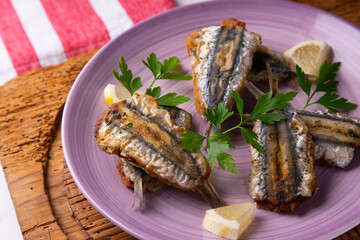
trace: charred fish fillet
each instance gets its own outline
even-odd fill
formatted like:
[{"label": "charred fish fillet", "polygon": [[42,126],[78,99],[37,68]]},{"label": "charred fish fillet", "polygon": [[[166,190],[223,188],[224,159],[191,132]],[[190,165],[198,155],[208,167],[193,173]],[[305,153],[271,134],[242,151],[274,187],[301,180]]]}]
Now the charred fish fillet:
[{"label": "charred fish fillet", "polygon": [[[144,200],[143,192],[147,190],[153,192],[154,192],[161,188],[165,184],[157,178],[151,176],[144,171],[140,168],[136,167],[127,159],[123,157],[119,157],[117,167],[123,183],[127,187],[134,188],[134,197],[139,196],[140,200],[140,208]],[[169,107],[165,106],[164,108],[169,112],[171,118],[175,121],[178,126],[183,127],[187,130],[190,130],[192,125],[192,118],[191,114],[182,109],[175,107]]]},{"label": "charred fish fillet", "polygon": [[224,102],[230,110],[234,102],[232,91],[241,93],[244,87],[245,81],[252,66],[254,54],[260,44],[261,39],[260,35],[250,32],[245,29],[246,24],[234,19],[230,19],[221,23],[221,26],[210,26],[194,32],[187,40],[187,46],[193,70],[194,94],[194,100],[197,111],[202,116],[207,108],[215,108],[220,102]]},{"label": "charred fish fillet", "polygon": [[360,120],[359,118],[347,116],[343,114],[335,113],[323,112],[319,110],[315,111],[305,110],[297,110],[298,114],[303,118],[307,125],[312,136],[315,146],[315,160],[322,165],[335,166],[343,168],[349,165],[349,164],[353,158],[354,154],[356,148],[360,147]]},{"label": "charred fish fillet", "polygon": [[254,126],[253,131],[257,134],[259,142],[265,154],[260,153],[251,146],[251,156],[252,166],[249,181],[249,192],[259,208],[275,211],[295,211],[302,202],[313,197],[317,190],[314,166],[314,158],[313,154],[314,148],[308,129],[305,123],[295,110],[289,107],[282,110],[281,113],[285,114],[287,118],[272,125],[268,125],[258,120]]},{"label": "charred fish fillet", "polygon": [[266,63],[270,66],[273,77],[278,79],[279,81],[283,81],[292,79],[297,77],[295,72],[291,70],[289,62],[279,53],[275,51],[271,50],[266,47],[261,45],[258,48],[254,55],[253,62],[251,69],[247,77],[247,80],[254,83],[257,82],[269,82],[269,77],[267,68]]},{"label": "charred fish fillet", "polygon": [[98,147],[109,154],[115,154],[119,156],[127,158],[134,166],[139,167],[145,171],[150,175],[172,186],[185,190],[195,190],[199,191],[212,207],[224,206],[225,204],[220,198],[209,181],[211,170],[202,154],[181,150],[180,143],[181,134],[185,131],[185,127],[179,127],[171,117],[168,111],[164,109],[160,109],[155,98],[148,95],[135,93],[131,98],[112,105],[102,115],[97,122],[95,128],[95,136],[97,140]]}]

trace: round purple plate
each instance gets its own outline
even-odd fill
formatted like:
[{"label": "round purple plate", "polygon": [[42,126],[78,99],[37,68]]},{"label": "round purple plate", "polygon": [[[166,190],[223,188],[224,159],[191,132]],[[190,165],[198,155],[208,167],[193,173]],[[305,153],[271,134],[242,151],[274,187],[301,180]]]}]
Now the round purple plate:
[{"label": "round purple plate", "polygon": [[[87,64],[73,85],[65,106],[62,125],[62,136],[65,158],[71,173],[78,187],[99,212],[122,229],[139,238],[146,239],[217,239],[201,227],[201,223],[208,205],[197,192],[186,192],[167,186],[155,193],[145,192],[145,204],[141,212],[136,205],[132,209],[133,197],[133,190],[124,187],[115,167],[118,158],[106,154],[98,149],[93,134],[95,122],[106,108],[103,97],[103,89],[108,83],[119,84],[112,73],[112,69],[117,69],[120,56],[124,57],[136,76],[140,76],[146,88],[152,79],[150,71],[140,62],[154,51],[161,60],[175,55],[182,61],[181,66],[184,72],[191,74],[190,64],[184,40],[195,30],[210,25],[217,25],[222,21],[231,17],[246,22],[248,30],[261,34],[263,44],[282,53],[287,49],[298,43],[308,39],[325,40],[332,46],[335,61],[341,61],[342,65],[338,75],[339,84],[339,94],[356,103],[360,103],[360,86],[358,61],[360,57],[360,30],[353,25],[337,17],[314,8],[292,2],[272,1],[248,1],[215,1],[180,7],[151,18],[138,24],[103,47]],[[360,156],[358,152],[351,164],[345,169],[316,167],[319,190],[314,198],[302,204],[296,212],[288,213],[277,213],[258,209],[254,222],[243,234],[243,239],[329,239],[346,231],[360,223]],[[229,152],[235,157],[238,175],[226,172],[216,167],[213,173],[212,181],[219,194],[229,204],[252,201],[247,188],[248,175],[251,165],[248,145],[239,137],[234,134],[236,149]],[[193,85],[191,81],[164,81],[157,82],[162,88],[163,92],[177,92],[192,98]],[[192,100],[181,107],[193,114],[194,130],[204,132],[206,123],[197,115]],[[300,93],[292,104],[299,107],[304,105],[305,95]],[[281,86],[281,91],[300,90],[295,86]],[[360,116],[360,107],[349,113],[354,116]]]}]

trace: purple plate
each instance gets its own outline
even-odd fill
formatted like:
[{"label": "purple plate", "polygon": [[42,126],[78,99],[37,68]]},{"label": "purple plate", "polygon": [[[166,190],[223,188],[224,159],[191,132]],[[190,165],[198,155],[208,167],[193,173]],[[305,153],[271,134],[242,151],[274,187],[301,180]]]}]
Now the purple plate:
[{"label": "purple plate", "polygon": [[[358,60],[360,59],[360,30],[342,19],[320,10],[296,3],[277,1],[252,1],[215,1],[180,7],[151,18],[138,24],[103,47],[89,62],[82,71],[72,87],[65,106],[62,124],[62,138],[66,162],[77,185],[86,197],[100,213],[122,229],[139,238],[146,239],[218,239],[202,228],[201,223],[208,205],[197,192],[186,192],[167,186],[155,193],[145,193],[145,205],[141,211],[136,207],[132,208],[133,198],[133,190],[124,187],[115,167],[118,158],[106,154],[98,149],[93,134],[95,122],[106,108],[103,97],[103,89],[109,83],[118,84],[112,73],[112,69],[117,69],[120,56],[124,57],[136,76],[141,76],[145,87],[151,83],[151,73],[141,63],[151,52],[155,52],[161,60],[175,55],[182,61],[181,66],[184,72],[191,74],[190,64],[184,40],[195,30],[210,25],[217,25],[223,20],[234,17],[247,23],[247,29],[261,34],[263,44],[275,50],[282,52],[298,43],[309,39],[324,40],[332,46],[335,61],[342,61],[342,66],[338,74],[340,95],[348,98],[351,102],[360,103],[360,96],[357,92],[360,88]],[[295,213],[277,213],[258,209],[255,220],[243,234],[243,239],[329,239],[341,234],[360,223],[360,156],[358,152],[349,167],[342,169],[316,167],[319,190],[313,199],[301,205]],[[235,175],[216,168],[213,172],[212,182],[224,200],[230,204],[251,201],[247,186],[250,164],[249,146],[239,137],[234,136],[236,143],[236,149],[229,152],[235,156],[237,169],[239,173]],[[173,81],[158,81],[164,93],[174,91],[192,98],[193,82]],[[193,100],[181,106],[193,114],[195,130],[204,132],[206,123],[196,113]],[[292,103],[295,107],[304,105],[305,95],[300,93]],[[281,87],[281,91],[300,89],[290,85]],[[349,113],[354,116],[360,116],[360,107]]]}]

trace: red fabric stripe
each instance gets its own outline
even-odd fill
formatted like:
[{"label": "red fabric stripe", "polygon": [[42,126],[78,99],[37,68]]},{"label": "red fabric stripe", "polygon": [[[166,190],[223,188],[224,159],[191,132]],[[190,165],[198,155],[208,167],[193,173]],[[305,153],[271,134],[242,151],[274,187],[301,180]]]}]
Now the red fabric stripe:
[{"label": "red fabric stripe", "polygon": [[126,11],[131,19],[132,19],[134,23],[138,23],[138,22],[147,18],[151,16],[164,11],[175,7],[176,5],[174,1],[172,0],[146,0],[148,1],[140,0],[119,0],[120,3]]},{"label": "red fabric stripe", "polygon": [[55,0],[41,0],[45,10],[49,18],[63,45],[67,57],[70,58],[103,46],[110,38],[105,25],[93,9],[87,0],[63,0],[59,1]]},{"label": "red fabric stripe", "polygon": [[8,52],[13,64],[17,74],[21,74],[33,69],[41,67],[38,58],[34,49],[22,26],[20,21],[10,1],[11,0],[0,0],[0,35]]}]

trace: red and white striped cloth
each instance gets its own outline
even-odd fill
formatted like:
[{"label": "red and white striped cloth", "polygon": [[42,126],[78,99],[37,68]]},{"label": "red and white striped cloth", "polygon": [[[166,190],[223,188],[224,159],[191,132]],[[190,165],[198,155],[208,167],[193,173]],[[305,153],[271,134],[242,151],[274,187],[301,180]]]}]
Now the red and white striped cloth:
[{"label": "red and white striped cloth", "polygon": [[111,39],[115,37],[138,22],[153,15],[169,9],[175,7],[174,0],[0,0],[0,85],[14,77],[30,70],[62,62],[69,58],[101,47]]}]

